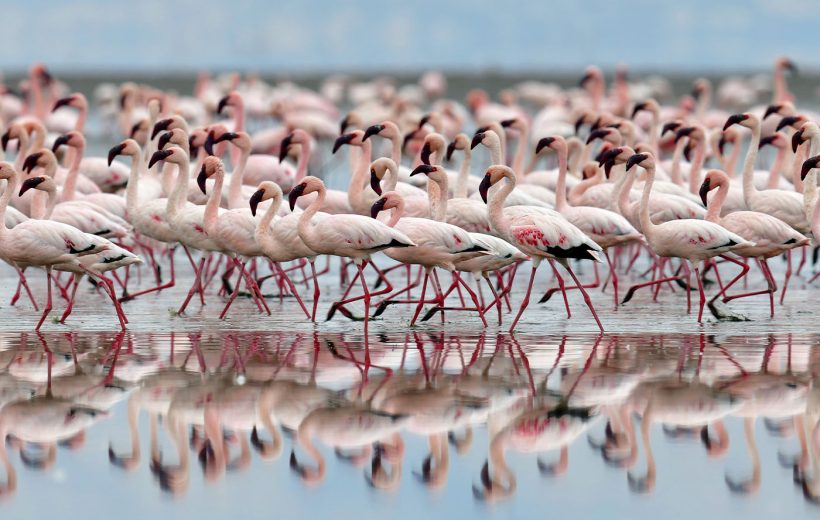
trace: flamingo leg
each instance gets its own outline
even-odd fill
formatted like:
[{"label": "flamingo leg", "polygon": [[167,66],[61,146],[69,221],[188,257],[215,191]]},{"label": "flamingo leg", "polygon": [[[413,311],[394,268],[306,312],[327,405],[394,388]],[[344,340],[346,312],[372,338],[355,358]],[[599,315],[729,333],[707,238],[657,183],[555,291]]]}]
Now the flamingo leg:
[{"label": "flamingo leg", "polygon": [[19,298],[20,286],[22,286],[25,290],[27,295],[33,306],[35,311],[39,311],[38,304],[34,298],[29,286],[23,270],[18,267],[15,264],[14,267],[18,274],[19,283],[16,295],[15,293],[16,298],[12,298],[11,305],[15,304],[17,298]]},{"label": "flamingo leg", "polygon": [[549,263],[558,282],[564,301],[566,311],[568,320],[571,317],[571,312],[566,291],[565,284],[563,278],[558,271],[552,258],[548,259]]},{"label": "flamingo leg", "polygon": [[591,300],[583,285],[579,281],[570,266],[568,262],[563,263],[564,267],[569,273],[572,278],[578,287],[582,294],[584,301],[592,314],[601,332],[604,332],[604,329],[595,310]]},{"label": "flamingo leg", "polygon": [[[745,276],[748,272],[750,268],[747,264],[739,260],[737,260],[727,256],[721,255],[725,259],[738,265],[741,267],[741,272],[732,279],[709,301],[710,304],[720,297],[724,295],[726,291]],[[726,302],[736,297],[731,297],[722,301]],[[717,271],[716,266],[714,271]]]},{"label": "flamingo leg", "polygon": [[501,299],[495,287],[489,277],[488,273],[484,272],[482,275],[490,289],[493,295],[493,299],[488,306],[484,307],[482,312],[486,312],[488,310],[494,305],[497,307],[498,321],[499,327],[502,323],[502,306]]},{"label": "flamingo leg", "polygon": [[[201,288],[201,275],[206,259],[206,255],[203,254],[197,267],[195,264],[194,273],[194,280],[183,303],[178,310],[176,314],[183,314],[195,292]],[[187,254],[187,247],[186,252]]]},{"label": "flamingo leg", "polygon": [[618,279],[617,272],[612,261],[610,257],[609,250],[607,250],[604,252],[608,264],[613,287],[614,297],[614,302],[615,308],[616,310],[618,305],[619,299],[619,284]]},{"label": "flamingo leg", "polygon": [[774,293],[777,288],[765,259],[757,260],[759,268],[761,269],[767,284],[767,288],[768,289],[733,295],[725,295],[722,302],[728,302],[732,300],[742,298],[764,294],[768,294],[770,301],[770,316],[774,318]]},{"label": "flamingo leg", "polygon": [[783,305],[788,286],[788,284],[792,274],[792,250],[787,250],[787,266],[782,289],[779,304]]},{"label": "flamingo leg", "polygon": [[418,301],[415,311],[410,323],[412,327],[415,323],[425,302],[426,291],[430,276],[431,268],[425,267],[424,270],[424,277],[422,285],[422,290],[420,299]]},{"label": "flamingo leg", "polygon": [[43,312],[40,319],[35,328],[35,331],[39,331],[43,323],[51,311],[52,309],[52,269],[51,265],[46,267],[47,281],[47,302]]},{"label": "flamingo leg", "polygon": [[533,263],[529,280],[527,290],[514,320],[508,332],[512,332],[517,324],[524,311],[528,305],[533,285],[534,280],[538,266],[538,262],[533,259]]},{"label": "flamingo leg", "polygon": [[302,299],[299,294],[293,282],[290,278],[285,271],[279,267],[277,268],[281,271],[281,275],[290,292],[292,293],[296,300],[308,319],[311,319],[312,316],[304,304]]},{"label": "flamingo leg", "polygon": [[[119,302],[123,302],[131,300],[141,295],[147,294],[152,292],[156,292],[173,287],[175,284],[175,272],[174,253],[174,249],[172,248],[168,250],[170,265],[170,280],[165,284],[161,284],[154,287],[139,291],[135,293],[128,293],[127,291],[123,291],[123,295],[120,297]],[[159,265],[156,266],[159,270]]]},{"label": "flamingo leg", "polygon": [[[697,321],[700,323],[702,322],[703,309],[706,301],[706,298],[701,277],[699,268],[697,263],[691,262],[694,269],[696,279],[698,284],[699,296],[699,309]],[[689,293],[688,288],[687,289],[687,293]]]},{"label": "flamingo leg", "polygon": [[67,306],[64,312],[59,321],[62,324],[64,324],[68,316],[71,314],[73,307],[77,291],[80,281],[82,275],[74,274],[72,287],[69,301]]}]

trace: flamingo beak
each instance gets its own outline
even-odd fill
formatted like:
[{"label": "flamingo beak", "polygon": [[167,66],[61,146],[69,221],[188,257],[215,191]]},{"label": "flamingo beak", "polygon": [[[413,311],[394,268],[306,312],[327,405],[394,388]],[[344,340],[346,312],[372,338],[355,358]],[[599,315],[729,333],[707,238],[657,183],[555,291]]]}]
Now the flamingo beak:
[{"label": "flamingo beak", "polygon": [[36,152],[29,155],[25,160],[22,167],[23,171],[27,172],[31,172],[37,165],[38,161],[42,155],[42,152]]},{"label": "flamingo beak", "polygon": [[538,141],[535,151],[535,154],[538,155],[542,149],[550,146],[555,141],[555,137],[544,137]]},{"label": "flamingo beak", "polygon": [[646,109],[646,102],[642,102],[635,105],[631,114],[631,119],[634,119],[638,112],[639,112]]},{"label": "flamingo beak", "polygon": [[[158,149],[163,150],[166,146],[170,141],[172,136],[172,132],[164,132],[160,137],[158,141]],[[190,139],[189,141],[189,150],[190,148]]]},{"label": "flamingo beak", "polygon": [[628,159],[626,163],[626,170],[628,171],[634,166],[640,163],[648,157],[646,154],[635,154]]},{"label": "flamingo beak", "polygon": [[486,173],[479,186],[479,192],[481,197],[485,204],[487,203],[488,199],[488,190],[492,184],[491,177],[491,173]]},{"label": "flamingo beak", "polygon": [[250,198],[249,203],[251,212],[254,217],[256,216],[258,204],[262,201],[262,199],[265,193],[265,189],[258,189]]},{"label": "flamingo beak", "polygon": [[430,165],[430,158],[432,151],[430,147],[429,143],[425,143],[422,148],[420,152],[420,158],[422,162],[426,165]]},{"label": "flamingo beak", "polygon": [[445,157],[448,162],[452,159],[452,156],[456,149],[456,141],[453,141],[448,144],[446,151]]},{"label": "flamingo beak", "polygon": [[370,215],[373,219],[377,218],[378,214],[383,211],[387,200],[386,197],[380,197],[371,207]]},{"label": "flamingo beak", "polygon": [[208,155],[214,155],[213,145],[215,144],[215,135],[213,130],[208,132],[206,139],[204,143],[204,149]]},{"label": "flamingo beak", "polygon": [[206,181],[208,177],[206,170],[205,165],[203,164],[197,177],[197,184],[203,194],[207,194],[206,189]]},{"label": "flamingo beak", "polygon": [[153,154],[149,161],[148,167],[149,169],[157,162],[165,159],[171,155],[173,151],[167,150],[159,150]]},{"label": "flamingo beak", "polygon": [[802,119],[798,116],[786,116],[781,119],[778,123],[776,127],[776,132],[787,126],[795,127],[796,123]]},{"label": "flamingo beak", "polygon": [[375,169],[371,169],[370,172],[371,173],[370,178],[370,185],[372,189],[377,195],[381,195],[382,191],[379,178],[376,173]]},{"label": "flamingo beak", "polygon": [[779,114],[779,112],[782,108],[782,105],[776,104],[774,104],[767,107],[763,117],[763,120],[765,120],[771,115],[775,114]]},{"label": "flamingo beak", "polygon": [[225,107],[230,105],[229,104],[230,98],[228,94],[220,99],[217,109],[217,114],[221,114]]},{"label": "flamingo beak", "polygon": [[663,125],[661,134],[662,136],[666,134],[667,132],[676,131],[681,125],[682,127],[681,123],[677,122],[670,122]]},{"label": "flamingo beak", "polygon": [[599,128],[592,131],[589,135],[587,139],[586,144],[590,144],[597,139],[606,137],[610,131],[608,128]]},{"label": "flamingo beak", "polygon": [[151,135],[151,141],[155,138],[160,131],[164,131],[168,129],[172,122],[172,119],[169,118],[158,121],[154,126]]},{"label": "flamingo beak", "polygon": [[2,136],[0,139],[0,145],[2,146],[2,150],[5,152],[7,150],[9,139],[10,141],[10,130],[7,130]]},{"label": "flamingo beak", "polygon": [[301,183],[294,187],[290,192],[288,198],[291,211],[293,211],[296,205],[297,199],[303,194],[306,187],[305,183]]},{"label": "flamingo beak", "polygon": [[801,180],[805,180],[805,178],[810,170],[817,167],[818,163],[820,163],[820,156],[817,156],[810,158],[803,162],[801,169]]},{"label": "flamingo beak", "polygon": [[124,142],[120,144],[115,146],[110,149],[108,153],[108,165],[110,166],[115,158],[122,153],[126,146]]},{"label": "flamingo beak", "polygon": [[355,133],[348,133],[337,138],[333,145],[332,152],[334,154],[344,145],[351,143],[355,137]]},{"label": "flamingo beak", "polygon": [[793,134],[791,143],[793,152],[797,153],[796,152],[798,148],[803,141],[803,130],[802,128]]},{"label": "flamingo beak", "polygon": [[729,117],[725,123],[723,127],[724,132],[728,128],[745,120],[749,117],[744,114],[734,114]]},{"label": "flamingo beak", "polygon": [[26,179],[23,183],[19,192],[19,196],[22,196],[27,190],[35,188],[40,184],[45,181],[45,177],[31,177],[33,178]]},{"label": "flamingo beak", "polygon": [[67,96],[56,101],[53,108],[52,107],[52,112],[54,112],[60,108],[64,106],[69,106],[73,100],[73,96]]},{"label": "flamingo beak", "polygon": [[470,148],[472,150],[482,142],[485,136],[485,132],[477,132],[473,137]]},{"label": "flamingo beak", "polygon": [[351,120],[350,122],[351,117],[350,114],[347,114],[340,123],[340,132],[339,130],[340,135],[344,135],[347,129],[351,124]]},{"label": "flamingo beak", "polygon": [[56,153],[59,148],[63,145],[68,143],[69,139],[70,138],[66,135],[59,135],[55,140],[52,147],[52,152]]},{"label": "flamingo beak", "polygon": [[704,180],[699,190],[699,194],[704,207],[707,206],[707,195],[710,190],[710,180],[707,176]]},{"label": "flamingo beak", "polygon": [[279,162],[282,163],[287,156],[293,137],[292,133],[287,136],[280,141],[279,154]]},{"label": "flamingo beak", "polygon": [[373,125],[367,128],[364,135],[362,140],[365,141],[370,137],[378,134],[384,129],[384,125],[379,124]]},{"label": "flamingo beak", "polygon": [[428,174],[435,171],[436,167],[428,164],[422,164],[415,168],[410,174],[411,177],[420,173]]}]

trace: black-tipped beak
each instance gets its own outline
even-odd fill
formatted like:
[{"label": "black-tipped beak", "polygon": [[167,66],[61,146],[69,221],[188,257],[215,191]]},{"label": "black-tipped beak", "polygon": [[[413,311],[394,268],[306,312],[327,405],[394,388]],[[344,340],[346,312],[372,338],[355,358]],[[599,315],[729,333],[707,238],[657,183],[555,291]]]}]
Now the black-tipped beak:
[{"label": "black-tipped beak", "polygon": [[430,114],[425,114],[419,121],[419,125],[418,123],[417,129],[421,129],[424,125],[428,123],[430,118]]},{"label": "black-tipped beak", "polygon": [[120,144],[115,146],[110,149],[108,153],[108,165],[110,166],[115,158],[122,153],[126,146],[123,142]]},{"label": "black-tipped beak", "polygon": [[760,149],[768,145],[772,145],[777,137],[776,135],[770,135],[761,139],[758,148]]},{"label": "black-tipped beak", "polygon": [[58,149],[69,141],[69,137],[66,135],[59,135],[55,140],[52,147],[52,152],[56,153]]},{"label": "black-tipped beak", "polygon": [[280,143],[279,152],[279,162],[282,163],[287,156],[288,152],[289,152],[289,148],[294,137],[292,133],[283,138]]},{"label": "black-tipped beak", "polygon": [[217,114],[221,114],[225,107],[228,106],[229,102],[229,95],[226,95],[220,99],[217,109]]},{"label": "black-tipped beak", "polygon": [[380,183],[380,179],[377,175],[374,169],[371,168],[370,173],[370,185],[372,189],[377,195],[381,195],[382,191]]},{"label": "black-tipped beak", "polygon": [[535,151],[536,155],[540,153],[543,149],[550,146],[555,141],[555,137],[544,137],[538,141]]},{"label": "black-tipped beak", "polygon": [[151,137],[151,141],[158,135],[160,131],[164,131],[168,129],[172,122],[172,119],[168,118],[159,121],[155,124],[152,130]]},{"label": "black-tipped beak", "polygon": [[626,163],[626,170],[628,171],[634,166],[640,163],[648,157],[646,154],[635,154],[628,159]]},{"label": "black-tipped beak", "polygon": [[344,117],[342,121],[340,123],[339,131],[340,135],[344,135],[347,129],[350,125],[351,124],[350,120],[350,116],[348,113],[348,115]]},{"label": "black-tipped beak", "polygon": [[791,143],[793,152],[796,152],[798,148],[803,141],[803,132],[802,128],[793,134]]},{"label": "black-tipped beak", "polygon": [[371,207],[370,214],[373,219],[377,218],[378,214],[383,210],[387,200],[385,197],[380,197]]},{"label": "black-tipped beak", "polygon": [[725,146],[727,142],[726,135],[722,133],[720,138],[718,142],[718,151],[721,156],[725,156]]},{"label": "black-tipped beak", "polygon": [[473,136],[470,147],[471,151],[473,149],[480,144],[483,140],[486,134],[482,132],[478,132]]},{"label": "black-tipped beak", "polygon": [[157,150],[152,156],[149,161],[148,166],[149,170],[157,162],[165,159],[171,155],[173,151],[167,150]]},{"label": "black-tipped beak", "polygon": [[197,184],[199,188],[203,194],[207,194],[206,187],[206,181],[208,177],[206,171],[205,165],[203,164],[197,177]]},{"label": "black-tipped beak", "polygon": [[586,73],[579,81],[579,85],[580,87],[584,87],[588,81],[590,81],[593,77],[594,76],[590,73]]},{"label": "black-tipped beak", "polygon": [[683,150],[683,154],[685,159],[689,162],[691,162],[691,154],[693,147],[691,141],[686,143],[686,145]]},{"label": "black-tipped beak", "polygon": [[290,210],[293,211],[296,205],[297,199],[303,194],[306,187],[305,183],[301,183],[294,187],[289,193],[288,197]]},{"label": "black-tipped beak", "polygon": [[42,155],[42,152],[35,152],[26,157],[22,167],[23,171],[27,172],[31,172],[37,165],[38,161]]},{"label": "black-tipped beak", "polygon": [[129,132],[129,136],[130,138],[134,138],[136,134],[140,129],[141,127],[141,122],[140,124],[139,122],[134,124],[131,128]]},{"label": "black-tipped beak", "polygon": [[500,122],[500,125],[504,128],[508,128],[512,126],[516,121],[517,120],[513,118],[511,119],[507,119]]},{"label": "black-tipped beak", "polygon": [[574,125],[574,129],[575,135],[578,135],[580,131],[581,126],[583,125],[585,120],[584,116],[581,116],[575,121]]},{"label": "black-tipped beak", "polygon": [[491,175],[488,173],[486,173],[479,186],[479,192],[481,197],[486,205],[488,198],[488,191],[491,185]]},{"label": "black-tipped beak", "polygon": [[681,125],[682,127],[681,123],[677,122],[669,122],[665,124],[664,124],[662,128],[661,134],[662,136],[664,135],[668,132],[676,131]]},{"label": "black-tipped beak", "polygon": [[817,167],[818,163],[820,163],[820,155],[809,158],[804,161],[801,168],[801,180],[805,180],[805,178],[810,170]]},{"label": "black-tipped beak", "polygon": [[332,153],[334,154],[344,145],[348,144],[353,141],[355,137],[355,133],[349,133],[343,135],[336,139],[332,149]]},{"label": "black-tipped beak", "polygon": [[762,119],[765,120],[771,115],[774,114],[779,114],[779,112],[782,108],[782,105],[776,104],[772,104],[774,105],[769,105],[766,109],[766,110]]},{"label": "black-tipped beak", "polygon": [[638,112],[639,112],[646,109],[646,104],[644,101],[643,103],[639,103],[635,105],[631,114],[631,119],[634,119]]},{"label": "black-tipped beak", "polygon": [[599,154],[598,160],[599,166],[603,166],[606,163],[610,161],[614,161],[614,158],[620,154],[624,150],[620,147],[616,147]]},{"label": "black-tipped beak", "polygon": [[786,116],[781,119],[778,123],[776,127],[776,132],[787,126],[796,127],[796,124],[802,119],[798,116]]},{"label": "black-tipped beak", "polygon": [[415,168],[410,174],[411,177],[420,173],[427,174],[431,173],[437,168],[428,164],[422,164]]},{"label": "black-tipped beak", "polygon": [[590,126],[590,130],[593,131],[598,130],[602,125],[601,126],[602,120],[600,116],[593,122],[594,123]]},{"label": "black-tipped beak", "polygon": [[384,129],[384,125],[377,124],[371,126],[366,129],[362,140],[365,141],[370,137],[374,135],[378,135]]},{"label": "black-tipped beak", "polygon": [[693,131],[694,131],[694,127],[685,127],[677,130],[675,137],[675,142],[678,142],[681,138],[690,136]]},{"label": "black-tipped beak", "polygon": [[447,147],[445,157],[448,162],[452,159],[452,156],[456,149],[456,142],[455,140],[451,142],[450,142]]},{"label": "black-tipped beak", "polygon": [[603,166],[606,179],[609,179],[611,174],[611,170],[614,165],[615,164],[614,159],[609,159],[604,162]]},{"label": "black-tipped beak", "polygon": [[23,183],[19,192],[19,196],[22,196],[27,190],[35,188],[40,184],[45,181],[45,177],[31,177],[33,178],[26,179]]},{"label": "black-tipped beak", "polygon": [[710,190],[710,181],[708,177],[704,179],[699,190],[699,194],[702,202],[704,206],[707,206],[707,195]]},{"label": "black-tipped beak", "polygon": [[[164,132],[160,137],[158,141],[158,149],[163,150],[170,141],[172,136],[172,132]],[[190,139],[189,141],[189,150],[190,148]]]},{"label": "black-tipped beak", "polygon": [[240,134],[233,132],[225,132],[218,138],[214,139],[214,144],[226,141],[232,141],[238,138]]},{"label": "black-tipped beak", "polygon": [[402,142],[402,149],[405,149],[411,140],[415,137],[417,130],[413,130],[405,134],[405,135]]},{"label": "black-tipped beak", "polygon": [[724,132],[728,128],[745,120],[748,117],[744,114],[734,114],[729,117],[725,123],[723,127]]},{"label": "black-tipped beak", "polygon": [[60,99],[56,101],[53,108],[52,107],[52,112],[54,112],[60,108],[64,106],[68,106],[73,101],[73,97],[72,96],[68,96]]},{"label": "black-tipped beak", "polygon": [[213,130],[208,132],[208,133],[203,147],[208,155],[214,155],[213,146],[215,143],[214,135],[215,135]]},{"label": "black-tipped beak", "polygon": [[0,139],[0,146],[2,146],[2,150],[5,152],[7,150],[9,139],[10,141],[10,130],[5,131]]},{"label": "black-tipped beak", "polygon": [[605,128],[600,128],[595,130],[590,133],[587,139],[586,144],[590,144],[592,142],[597,139],[606,137],[610,130]]},{"label": "black-tipped beak", "polygon": [[428,143],[424,143],[420,151],[420,158],[422,162],[426,165],[430,165],[430,158],[432,151]]},{"label": "black-tipped beak", "polygon": [[257,208],[263,197],[265,193],[265,189],[259,189],[250,197],[249,202],[251,213],[255,217],[257,212]]},{"label": "black-tipped beak", "polygon": [[126,94],[120,94],[119,99],[119,106],[121,110],[124,110],[126,106],[127,96]]}]

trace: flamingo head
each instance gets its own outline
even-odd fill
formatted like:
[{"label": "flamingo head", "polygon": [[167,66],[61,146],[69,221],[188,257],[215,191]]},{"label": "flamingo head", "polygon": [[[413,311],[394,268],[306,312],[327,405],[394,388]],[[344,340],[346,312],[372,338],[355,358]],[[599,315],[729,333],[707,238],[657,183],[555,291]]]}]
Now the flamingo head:
[{"label": "flamingo head", "polygon": [[452,141],[448,144],[446,152],[446,158],[448,161],[451,160],[453,153],[457,150],[470,150],[470,139],[467,135],[463,133],[458,133]]},{"label": "flamingo head", "polygon": [[21,196],[30,189],[37,189],[42,191],[51,192],[56,190],[56,184],[52,178],[45,176],[38,176],[34,177],[31,177],[25,180],[22,184],[18,195]]},{"label": "flamingo head", "polygon": [[384,194],[377,200],[374,203],[371,207],[370,214],[375,220],[380,212],[396,208],[403,209],[404,201],[400,194],[394,191],[391,191]]},{"label": "flamingo head", "polygon": [[334,155],[343,145],[360,146],[363,144],[364,131],[359,130],[355,130],[337,138],[333,145],[332,152]]},{"label": "flamingo head", "polygon": [[808,174],[811,169],[817,168],[820,161],[820,155],[817,155],[808,159],[804,161],[801,167],[801,180],[805,180],[805,178]]},{"label": "flamingo head", "polygon": [[377,124],[369,126],[366,130],[363,137],[363,141],[366,141],[370,137],[376,135],[381,135],[381,132],[385,129],[385,125],[381,124]]},{"label": "flamingo head", "polygon": [[296,202],[301,196],[320,191],[324,189],[324,183],[318,178],[311,176],[307,176],[298,184],[291,189],[288,196],[289,203],[291,211],[295,208]]},{"label": "flamingo head", "polygon": [[747,128],[752,128],[755,124],[759,124],[757,117],[750,113],[732,114],[726,121],[723,127],[723,131],[727,129],[734,125],[738,125],[743,126]]},{"label": "flamingo head", "polygon": [[281,200],[282,196],[281,188],[275,183],[271,181],[264,181],[259,184],[256,191],[254,192],[249,201],[250,209],[253,216],[256,216],[258,205],[264,201],[274,199]]},{"label": "flamingo head", "polygon": [[81,94],[74,94],[58,99],[55,103],[52,109],[52,113],[56,111],[60,108],[66,106],[73,107],[77,107],[78,99]]},{"label": "flamingo head", "polygon": [[203,194],[207,194],[206,189],[206,180],[218,173],[224,175],[224,165],[218,157],[211,155],[209,155],[203,162],[199,173],[197,177],[197,184]]},{"label": "flamingo head", "polygon": [[85,140],[82,134],[77,131],[71,131],[66,134],[58,136],[55,140],[52,147],[52,151],[56,153],[62,145],[67,145],[73,148],[85,147]]},{"label": "flamingo head", "polygon": [[380,183],[387,171],[397,172],[397,167],[395,163],[392,159],[385,157],[377,159],[371,163],[370,172],[370,186],[376,194],[381,195],[382,191]]},{"label": "flamingo head", "polygon": [[512,178],[514,175],[511,169],[505,165],[492,165],[487,170],[484,177],[481,182],[479,188],[479,192],[484,202],[487,203],[488,197],[488,192],[489,188],[498,182],[503,178],[508,177]]},{"label": "flamingo head", "polygon": [[154,153],[151,157],[148,164],[148,168],[154,167],[152,166],[160,161],[166,160],[170,158],[175,154],[174,150],[175,146],[170,149],[166,150],[159,150]]},{"label": "flamingo head", "polygon": [[646,153],[632,155],[626,162],[626,169],[627,171],[631,170],[633,166],[637,165],[645,168],[651,164],[654,164],[654,160],[652,158],[650,154]]},{"label": "flamingo head", "polygon": [[13,178],[16,174],[16,172],[13,165],[7,162],[0,162],[0,179],[4,179],[8,180]]}]

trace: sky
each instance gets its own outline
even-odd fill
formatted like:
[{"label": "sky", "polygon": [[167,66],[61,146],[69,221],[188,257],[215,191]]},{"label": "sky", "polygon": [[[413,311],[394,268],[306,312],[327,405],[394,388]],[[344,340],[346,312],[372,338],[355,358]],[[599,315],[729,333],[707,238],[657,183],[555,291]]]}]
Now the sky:
[{"label": "sky", "polygon": [[154,72],[234,69],[267,72],[389,71],[437,69],[520,71],[576,70],[591,63],[610,68],[621,62],[637,69],[684,70],[768,69],[776,56],[786,54],[804,68],[820,68],[820,2],[809,0],[683,0],[672,2],[653,0],[345,0],[291,0],[286,2],[266,0],[75,0],[0,0],[3,21],[3,48],[0,71],[20,71],[37,59],[58,71],[131,71]]}]

